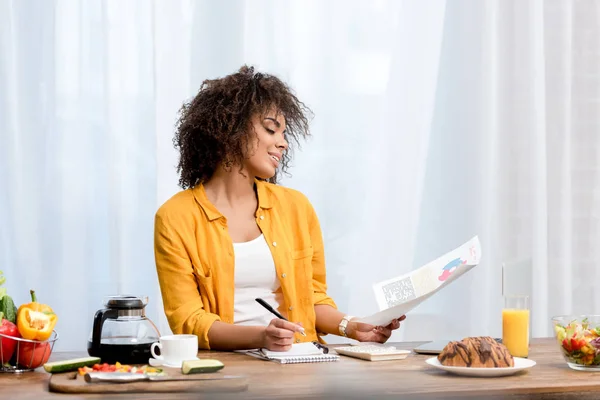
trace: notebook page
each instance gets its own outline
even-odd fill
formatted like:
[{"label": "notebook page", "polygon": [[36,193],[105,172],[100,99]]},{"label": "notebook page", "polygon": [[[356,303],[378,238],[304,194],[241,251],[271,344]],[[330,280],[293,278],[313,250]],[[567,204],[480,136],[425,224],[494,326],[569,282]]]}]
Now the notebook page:
[{"label": "notebook page", "polygon": [[261,351],[264,355],[268,357],[283,358],[289,358],[302,356],[306,356],[319,355],[323,354],[322,350],[316,347],[313,343],[309,342],[293,344],[291,349],[288,351],[272,351],[264,349],[261,349]]}]

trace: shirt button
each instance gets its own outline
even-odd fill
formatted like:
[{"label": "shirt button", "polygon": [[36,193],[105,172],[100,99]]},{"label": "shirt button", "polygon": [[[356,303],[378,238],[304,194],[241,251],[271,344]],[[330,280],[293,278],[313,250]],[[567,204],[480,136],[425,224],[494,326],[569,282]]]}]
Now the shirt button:
[{"label": "shirt button", "polygon": [[284,278],[286,277],[286,273],[284,273],[281,275],[283,279]]},{"label": "shirt button", "polygon": [[291,312],[293,309],[293,307],[291,306],[288,308]]},{"label": "shirt button", "polygon": [[272,244],[275,248],[277,246],[277,242],[273,242]]},{"label": "shirt button", "polygon": [[296,343],[300,343],[300,339],[296,339]]},{"label": "shirt button", "polygon": [[262,220],[264,220],[264,216],[262,214],[259,218]]}]

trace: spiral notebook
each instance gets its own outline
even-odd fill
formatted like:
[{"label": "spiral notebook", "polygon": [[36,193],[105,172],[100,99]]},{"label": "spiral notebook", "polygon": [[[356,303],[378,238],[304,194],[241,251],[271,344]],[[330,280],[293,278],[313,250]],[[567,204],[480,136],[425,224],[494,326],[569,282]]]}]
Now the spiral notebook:
[{"label": "spiral notebook", "polygon": [[309,363],[328,362],[338,361],[340,357],[334,354],[325,354],[322,349],[319,348],[310,342],[291,345],[292,349],[285,352],[271,351],[264,349],[257,349],[243,352],[246,354],[260,359],[277,362],[284,364]]}]

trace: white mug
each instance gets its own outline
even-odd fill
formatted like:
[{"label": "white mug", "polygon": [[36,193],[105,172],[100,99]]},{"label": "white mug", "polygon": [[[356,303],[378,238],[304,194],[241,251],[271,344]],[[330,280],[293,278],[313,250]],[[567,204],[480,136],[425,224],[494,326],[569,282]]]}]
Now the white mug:
[{"label": "white mug", "polygon": [[[183,361],[196,359],[198,351],[198,339],[196,335],[188,334],[177,334],[173,335],[163,336],[159,338],[159,342],[156,342],[151,345],[150,352],[155,359],[166,365],[170,365],[174,367],[180,367]],[[160,355],[157,355],[155,351],[157,346],[160,350]]]}]

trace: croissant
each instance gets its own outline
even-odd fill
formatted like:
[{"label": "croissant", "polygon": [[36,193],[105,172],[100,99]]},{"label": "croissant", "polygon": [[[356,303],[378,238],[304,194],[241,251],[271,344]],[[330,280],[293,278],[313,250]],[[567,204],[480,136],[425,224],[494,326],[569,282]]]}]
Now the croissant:
[{"label": "croissant", "polygon": [[438,356],[438,359],[441,364],[447,366],[482,368],[505,368],[514,366],[514,360],[507,348],[503,344],[496,342],[493,338],[485,336],[486,337],[468,337],[460,341],[449,342]]}]

